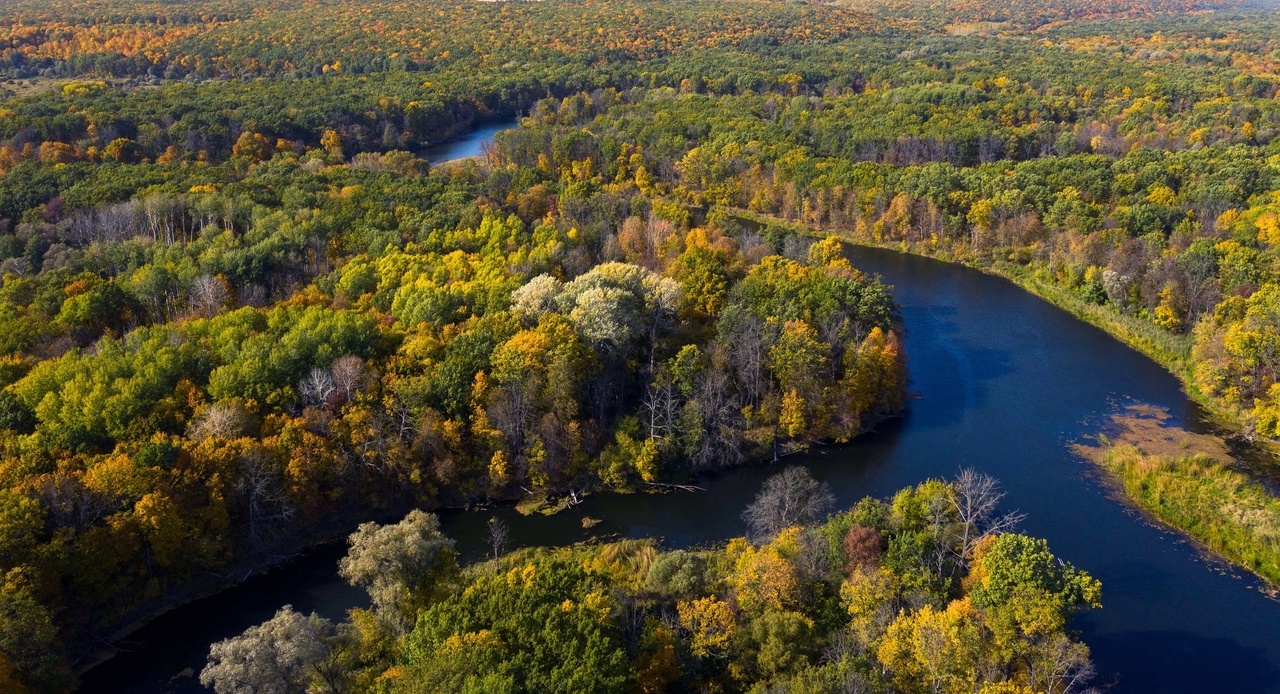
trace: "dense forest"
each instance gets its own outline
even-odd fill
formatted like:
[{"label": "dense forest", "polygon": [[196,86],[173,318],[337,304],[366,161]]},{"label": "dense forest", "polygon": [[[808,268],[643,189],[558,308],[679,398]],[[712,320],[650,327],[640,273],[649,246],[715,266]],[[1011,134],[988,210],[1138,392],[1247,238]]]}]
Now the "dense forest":
[{"label": "dense forest", "polygon": [[490,561],[459,569],[451,540],[441,534],[435,517],[417,510],[395,525],[367,524],[351,536],[342,575],[368,590],[374,605],[339,625],[285,607],[267,622],[214,646],[200,680],[220,694],[248,691],[519,692],[729,691],[792,692],[1078,692],[1092,675],[1088,647],[1072,638],[1065,625],[1074,612],[1100,607],[1101,586],[1091,576],[1055,558],[1044,541],[1010,531],[1017,518],[995,512],[1001,495],[994,480],[966,470],[952,483],[930,480],[884,500],[865,498],[853,508],[829,515],[830,491],[795,466],[770,479],[745,515],[752,533],[719,549],[664,551],[642,540],[503,554],[496,544]]},{"label": "dense forest", "polygon": [[[550,0],[538,3],[17,0],[0,19],[0,650],[0,683],[61,692],[116,626],[234,569],[408,510],[612,490],[649,490],[734,464],[776,460],[819,442],[845,442],[903,408],[907,381],[900,321],[889,289],[844,259],[840,238],[899,247],[1031,278],[1150,332],[1206,400],[1261,438],[1280,437],[1280,137],[1280,21],[1268,9],[1192,0],[1027,3],[843,0],[830,4],[741,0]],[[485,658],[497,679],[464,684],[538,689],[546,674],[504,669],[519,647],[485,642],[479,622],[445,634],[410,626],[423,609],[457,621],[465,598],[505,605],[518,584],[530,600],[615,601],[579,614],[614,688],[643,680],[634,659],[645,657],[657,681],[710,690],[774,685],[901,672],[900,691],[939,690],[942,675],[885,660],[880,634],[846,642],[856,662],[815,666],[839,627],[841,585],[853,578],[830,520],[823,557],[761,537],[702,554],[672,555],[650,545],[536,552],[440,578],[440,595],[417,585],[400,634],[344,665],[379,679],[394,660],[451,690]],[[947,623],[962,637],[1001,619],[973,593],[991,549],[966,548],[927,574],[892,563],[893,604]],[[721,602],[759,554],[806,565],[794,588],[817,602],[764,607]],[[1006,652],[982,654],[959,680],[1003,691],[1066,691]],[[423,150],[495,117],[520,117],[479,159],[432,166]],[[690,588],[635,585],[640,567],[684,560],[712,568]],[[856,522],[888,544],[925,531],[893,509],[867,504]],[[740,636],[702,647],[679,610],[685,602],[740,626]],[[809,650],[763,665],[760,644],[790,628]],[[1048,553],[1031,540],[1000,538],[1008,552]],[[641,621],[621,630],[620,604]]]},{"label": "dense forest", "polygon": [[30,240],[39,272],[16,268],[3,284],[11,344],[4,401],[6,556],[18,572],[14,596],[40,596],[90,630],[199,574],[333,528],[333,522],[411,505],[460,504],[517,494],[642,486],[752,459],[772,459],[817,440],[847,440],[902,403],[905,379],[893,304],[884,286],[851,267],[834,238],[813,245],[792,237],[739,234],[664,219],[634,186],[558,181],[532,167],[508,166],[491,172],[424,173],[406,153],[358,155],[350,166],[284,153],[255,165],[238,152],[217,166],[137,164],[96,171],[116,182],[160,174],[145,195],[72,211],[56,222],[20,222],[10,237]]}]

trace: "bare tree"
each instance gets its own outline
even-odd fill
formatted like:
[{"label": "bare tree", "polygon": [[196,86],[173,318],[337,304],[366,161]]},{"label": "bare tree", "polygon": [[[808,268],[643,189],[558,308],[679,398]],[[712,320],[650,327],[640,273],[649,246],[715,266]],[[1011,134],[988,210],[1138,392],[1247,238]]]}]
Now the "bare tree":
[{"label": "bare tree", "polygon": [[646,276],[643,281],[644,310],[648,321],[649,373],[655,372],[657,346],[660,336],[670,321],[674,320],[681,301],[682,292],[679,283],[672,279],[651,274]]},{"label": "bare tree", "polygon": [[322,663],[330,656],[335,627],[328,621],[315,614],[304,616],[286,605],[270,620],[248,629],[240,635],[215,643],[211,647],[206,666],[200,674],[200,683],[220,694],[304,694],[310,690],[313,680],[319,678],[330,692],[341,689]]},{"label": "bare tree", "polygon": [[830,358],[828,360],[827,375],[834,383],[838,372],[839,365],[842,364],[846,347],[846,337],[849,337],[854,345],[860,343],[865,335],[865,331],[860,323],[852,320],[850,315],[843,311],[837,311],[819,320],[817,325],[820,337],[823,342],[831,346]]},{"label": "bare tree", "polygon": [[676,389],[671,379],[666,374],[661,374],[647,389],[641,406],[644,413],[650,438],[661,438],[673,432],[675,427],[680,405]]},{"label": "bare tree", "polygon": [[509,531],[507,525],[502,521],[496,517],[491,517],[487,523],[488,531],[487,540],[492,552],[493,559],[500,559],[505,552],[508,542],[508,537]]},{"label": "bare tree", "polygon": [[1024,519],[1025,515],[1014,512],[998,515],[999,504],[1004,496],[995,477],[965,467],[952,483],[953,493],[947,497],[958,522],[957,554],[961,563],[966,562],[971,555],[974,545],[985,537],[1010,530]]},{"label": "bare tree", "polygon": [[706,369],[700,374],[695,392],[694,405],[702,428],[701,432],[685,432],[697,436],[697,444],[691,456],[698,470],[710,469],[723,464],[732,464],[741,460],[740,436],[743,423],[741,404],[732,391],[730,379],[726,372],[718,368]]},{"label": "bare tree", "polygon": [[[880,690],[879,686],[856,668],[841,667],[833,669],[833,677],[825,682],[824,691],[834,694],[871,694]],[[866,651],[865,646],[861,643],[846,630],[842,629],[834,634],[830,642],[821,650],[821,658],[824,663],[838,664],[845,659],[859,657]],[[785,694],[794,690],[785,682],[772,685],[764,691],[768,694]]]},{"label": "bare tree", "polygon": [[199,441],[212,437],[227,438],[234,438],[244,434],[249,424],[249,415],[239,404],[231,402],[218,402],[209,406],[192,423],[189,428],[188,435],[193,439]]},{"label": "bare tree", "polygon": [[797,235],[790,235],[785,238],[784,244],[783,255],[788,258],[800,262],[804,262],[808,255],[809,248],[813,242],[810,238]]},{"label": "bare tree", "polygon": [[650,215],[644,228],[643,235],[647,253],[652,256],[656,256],[659,248],[666,239],[676,232],[672,222]]},{"label": "bare tree", "polygon": [[42,500],[55,527],[86,528],[136,500],[124,494],[95,491],[86,486],[80,477],[63,471],[59,471],[43,477],[39,489]]},{"label": "bare tree", "polygon": [[1059,633],[1047,642],[1041,644],[1026,657],[1029,677],[1035,690],[1055,694],[1084,694],[1098,691],[1087,684],[1096,676],[1096,669],[1090,657],[1089,648],[1084,644],[1073,640]]},{"label": "bare tree", "polygon": [[225,281],[220,278],[205,274],[196,278],[192,284],[189,294],[189,302],[192,312],[205,317],[211,317],[217,315],[226,304],[229,297],[229,293]]},{"label": "bare tree", "polygon": [[532,374],[523,379],[503,385],[493,391],[488,404],[488,415],[493,426],[504,434],[508,445],[514,451],[522,451],[525,441],[525,433],[537,415],[536,406],[541,385],[541,379]]},{"label": "bare tree", "polygon": [[363,388],[366,376],[366,368],[362,359],[355,355],[345,355],[338,358],[331,364],[330,371],[332,375],[332,380],[336,388],[344,397],[349,398],[356,392]]},{"label": "bare tree", "polygon": [[826,483],[815,480],[806,469],[793,466],[768,479],[754,501],[747,507],[742,516],[748,525],[751,536],[758,541],[768,541],[787,527],[811,524],[823,518],[834,505],[834,497]]},{"label": "bare tree", "polygon": [[397,396],[393,394],[385,400],[385,406],[387,410],[390,423],[390,428],[394,430],[398,439],[405,444],[412,443],[419,435],[418,419],[410,408]]},{"label": "bare tree", "polygon": [[266,306],[269,302],[269,297],[266,287],[259,284],[249,284],[241,287],[239,293],[239,303],[243,306],[261,307]]},{"label": "bare tree", "polygon": [[319,407],[325,404],[337,389],[335,380],[329,371],[317,367],[312,369],[308,375],[302,379],[299,385],[299,392],[307,406]]},{"label": "bare tree", "polygon": [[731,361],[745,405],[758,405],[768,386],[768,377],[765,366],[769,349],[771,345],[764,322],[752,314],[744,314],[728,338]]},{"label": "bare tree", "polygon": [[142,203],[136,199],[95,209],[81,210],[75,213],[69,226],[62,236],[72,247],[83,248],[91,244],[136,237],[147,233],[143,214]]},{"label": "bare tree", "polygon": [[401,433],[395,412],[387,412],[375,409],[366,421],[367,426],[361,427],[358,433],[341,442],[340,447],[345,459],[348,472],[362,467],[386,474],[404,462],[403,439],[396,435]]},{"label": "bare tree", "polygon": [[11,274],[21,277],[25,277],[31,272],[30,263],[26,258],[9,258],[0,263],[0,276]]},{"label": "bare tree", "polygon": [[846,628],[841,628],[834,632],[829,638],[827,643],[820,649],[820,661],[824,664],[837,663],[850,657],[856,657],[862,655],[866,650],[865,645]]},{"label": "bare tree", "polygon": [[253,449],[241,457],[241,471],[234,487],[243,500],[245,508],[245,525],[251,546],[262,547],[275,535],[282,530],[284,525],[294,517],[296,509],[288,502],[277,465],[261,450]]},{"label": "bare tree", "polygon": [[185,211],[180,200],[157,195],[152,195],[143,200],[143,212],[147,228],[152,239],[171,245],[181,240],[186,241]]}]

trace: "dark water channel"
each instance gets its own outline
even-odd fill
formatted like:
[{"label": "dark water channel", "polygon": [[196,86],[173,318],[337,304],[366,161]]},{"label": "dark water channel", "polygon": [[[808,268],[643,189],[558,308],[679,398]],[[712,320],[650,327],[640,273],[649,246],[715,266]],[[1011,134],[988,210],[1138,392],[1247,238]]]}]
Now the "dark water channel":
[{"label": "dark water channel", "polygon": [[[1261,593],[1255,580],[1202,559],[1185,541],[1152,526],[1111,497],[1087,465],[1070,454],[1067,444],[1092,430],[1100,418],[1127,402],[1141,402],[1168,408],[1175,423],[1201,430],[1200,413],[1168,372],[1099,331],[1002,280],[961,267],[880,250],[853,249],[854,264],[891,282],[903,309],[914,398],[905,416],[852,443],[792,459],[829,483],[843,506],[867,495],[883,496],[931,476],[948,476],[969,465],[1001,479],[1008,493],[1007,506],[1026,512],[1025,532],[1047,538],[1055,552],[1102,580],[1104,609],[1081,616],[1075,624],[1092,648],[1102,683],[1122,692],[1280,692],[1280,604]],[[209,643],[266,619],[283,603],[338,619],[362,598],[338,579],[335,565],[342,548],[326,547],[230,590],[174,610],[134,633],[132,650],[91,671],[83,680],[87,692],[197,691],[194,677],[171,678],[185,669],[200,670]],[[598,495],[555,517],[520,517],[512,510],[443,513],[445,528],[469,557],[481,554],[485,522],[495,514],[507,521],[515,545],[562,545],[595,536],[660,537],[671,547],[718,541],[744,532],[739,514],[774,469],[757,467],[732,471],[700,481],[706,492],[657,495]],[[589,531],[582,528],[583,515],[604,521]]]}]

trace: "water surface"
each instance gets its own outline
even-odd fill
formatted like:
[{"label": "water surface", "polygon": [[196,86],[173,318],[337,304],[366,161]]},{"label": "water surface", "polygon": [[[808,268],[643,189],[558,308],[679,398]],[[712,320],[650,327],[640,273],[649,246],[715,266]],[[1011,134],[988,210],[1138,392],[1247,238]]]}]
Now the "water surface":
[{"label": "water surface", "polygon": [[[1202,431],[1201,414],[1172,375],[1109,336],[1003,280],[959,266],[877,249],[852,249],[855,264],[895,285],[895,296],[902,305],[912,389],[919,393],[902,416],[850,444],[791,459],[830,484],[842,506],[868,495],[884,496],[926,478],[951,476],[962,467],[973,467],[999,477],[1008,493],[1007,506],[1026,512],[1025,532],[1047,538],[1056,553],[1102,580],[1104,608],[1081,616],[1075,624],[1093,650],[1101,684],[1114,684],[1116,692],[1280,692],[1280,604],[1260,593],[1256,580],[1203,559],[1191,545],[1157,528],[1108,495],[1089,467],[1066,448],[1119,406],[1137,401],[1167,408],[1175,424]],[[200,691],[192,677],[170,678],[187,668],[198,672],[210,641],[231,635],[263,620],[285,603],[336,619],[363,599],[337,578],[335,564],[341,548],[330,547],[222,594],[176,609],[133,635],[134,650],[95,669],[84,679],[86,692]],[[521,517],[510,508],[441,514],[445,528],[468,558],[482,554],[485,523],[492,514],[504,518],[517,545],[565,544],[595,536],[660,537],[671,547],[713,542],[744,533],[739,513],[775,468],[765,466],[731,471],[699,481],[705,493],[598,495],[555,517]],[[581,528],[584,515],[604,520],[590,531]]]},{"label": "water surface", "polygon": [[484,148],[491,143],[498,132],[516,127],[518,123],[515,118],[504,118],[485,123],[454,139],[424,148],[417,153],[433,165],[484,155]]}]

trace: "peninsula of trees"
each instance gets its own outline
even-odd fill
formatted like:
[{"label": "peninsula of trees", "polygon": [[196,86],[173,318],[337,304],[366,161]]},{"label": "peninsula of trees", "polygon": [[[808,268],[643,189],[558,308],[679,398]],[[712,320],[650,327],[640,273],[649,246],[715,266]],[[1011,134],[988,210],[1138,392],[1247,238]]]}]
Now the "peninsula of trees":
[{"label": "peninsula of trees", "polygon": [[752,534],[716,549],[662,551],[650,541],[636,540],[560,549],[525,549],[461,569],[434,516],[416,510],[396,525],[364,525],[351,539],[342,574],[368,590],[374,607],[355,611],[340,625],[284,607],[266,623],[213,646],[200,680],[219,694],[246,692],[669,692],[676,691],[1013,693],[1017,692],[1084,693],[1093,674],[1088,647],[1073,638],[1066,626],[1072,614],[1100,606],[1101,586],[1091,576],[1055,558],[1044,541],[1010,531],[1018,517],[999,513],[1000,494],[994,479],[966,470],[954,482],[928,481],[885,500],[866,498],[851,509],[829,515],[831,493],[797,467],[771,478],[745,515]]}]

